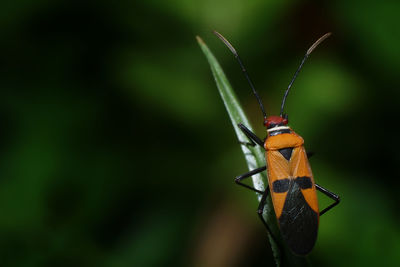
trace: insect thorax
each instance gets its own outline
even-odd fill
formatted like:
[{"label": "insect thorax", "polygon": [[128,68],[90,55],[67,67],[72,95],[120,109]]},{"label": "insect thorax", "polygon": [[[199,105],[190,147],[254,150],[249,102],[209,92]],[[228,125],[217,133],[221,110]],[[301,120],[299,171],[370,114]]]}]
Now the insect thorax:
[{"label": "insect thorax", "polygon": [[303,138],[295,133],[290,127],[286,126],[280,126],[269,129],[268,130],[268,136],[266,140],[264,146],[266,150],[277,150],[290,147],[296,147],[301,146],[305,143],[304,142]]}]

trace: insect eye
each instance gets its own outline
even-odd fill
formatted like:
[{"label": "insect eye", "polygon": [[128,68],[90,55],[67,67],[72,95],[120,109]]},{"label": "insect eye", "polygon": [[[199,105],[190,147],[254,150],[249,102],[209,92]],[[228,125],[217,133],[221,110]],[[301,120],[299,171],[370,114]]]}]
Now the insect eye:
[{"label": "insect eye", "polygon": [[283,124],[286,125],[288,124],[288,116],[289,115],[285,114],[283,116]]}]

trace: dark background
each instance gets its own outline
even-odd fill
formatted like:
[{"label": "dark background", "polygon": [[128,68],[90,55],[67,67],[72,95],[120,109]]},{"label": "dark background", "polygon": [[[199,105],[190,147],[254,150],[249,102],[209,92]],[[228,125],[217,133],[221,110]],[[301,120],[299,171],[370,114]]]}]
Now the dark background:
[{"label": "dark background", "polygon": [[[233,177],[248,170],[205,58],[194,38],[199,34],[220,61],[259,135],[265,137],[259,108],[233,56],[211,32],[214,28],[226,36],[239,51],[269,113],[278,114],[282,94],[308,46],[325,32],[332,31],[333,35],[314,52],[295,83],[286,106],[291,125],[306,141],[306,148],[316,153],[311,162],[316,181],[341,196],[342,204],[321,218],[318,242],[309,258],[315,266],[394,266],[400,261],[399,192],[398,120],[400,52],[399,2],[388,3],[373,1],[238,1],[98,1],[86,2],[37,0],[33,1],[5,1],[0,6],[0,266],[265,266],[274,264],[266,232],[256,216],[257,201],[254,194],[234,184]],[[320,195],[320,206],[329,204],[330,200]]]}]

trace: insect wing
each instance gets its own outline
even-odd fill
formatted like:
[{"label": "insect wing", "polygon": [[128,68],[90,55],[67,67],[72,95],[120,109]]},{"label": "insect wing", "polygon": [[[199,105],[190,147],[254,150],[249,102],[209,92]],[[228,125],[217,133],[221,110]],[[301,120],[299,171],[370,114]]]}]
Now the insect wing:
[{"label": "insect wing", "polygon": [[306,154],[304,147],[300,146],[293,149],[291,160],[289,161],[292,179],[288,180],[290,181],[284,206],[279,220],[279,224],[282,236],[286,243],[293,252],[300,255],[306,255],[311,251],[315,244],[317,237],[319,218],[317,197],[313,178]]},{"label": "insect wing", "polygon": [[304,147],[294,147],[289,160],[278,150],[267,151],[268,170],[270,181],[270,185],[274,207],[276,213],[282,236],[286,243],[293,252],[300,255],[306,255],[311,251],[315,244],[317,236],[319,218],[317,197],[313,178]]}]

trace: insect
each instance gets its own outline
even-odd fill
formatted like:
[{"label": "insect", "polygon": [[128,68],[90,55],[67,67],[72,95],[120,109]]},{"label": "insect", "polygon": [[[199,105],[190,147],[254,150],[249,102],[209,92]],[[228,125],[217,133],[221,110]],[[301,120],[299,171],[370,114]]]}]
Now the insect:
[{"label": "insect", "polygon": [[[276,240],[262,215],[268,194],[270,193],[282,238],[292,252],[298,255],[307,255],[315,245],[320,217],[340,202],[340,197],[315,183],[306,152],[303,138],[294,132],[288,125],[288,115],[284,113],[285,102],[291,87],[304,63],[314,49],[332,33],[327,33],[318,39],[307,51],[287,88],[283,97],[279,116],[267,116],[261,100],[237,52],[227,39],[217,32],[213,31],[230,50],[234,55],[258,102],[264,117],[264,125],[267,131],[267,137],[263,141],[244,125],[240,123],[238,126],[249,139],[252,146],[259,145],[265,149],[266,166],[260,167],[235,178],[235,183],[262,194],[257,213],[271,236]],[[242,180],[250,177],[267,169],[268,179],[268,185],[264,192],[243,183]],[[316,190],[318,190],[333,200],[333,203],[321,211],[319,209]]]}]

